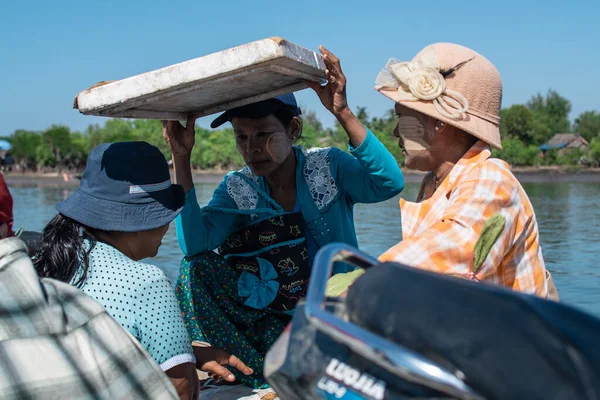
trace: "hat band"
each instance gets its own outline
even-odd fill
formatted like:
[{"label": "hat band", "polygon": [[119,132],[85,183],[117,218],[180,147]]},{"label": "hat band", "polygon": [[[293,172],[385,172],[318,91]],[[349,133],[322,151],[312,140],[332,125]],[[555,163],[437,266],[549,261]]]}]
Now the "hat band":
[{"label": "hat band", "polygon": [[171,181],[170,179],[163,182],[154,184],[138,185],[131,185],[129,188],[129,194],[135,194],[148,193],[160,191],[167,189],[171,186]]},{"label": "hat band", "polygon": [[489,113],[478,110],[472,107],[471,106],[467,112],[468,113],[485,120],[493,124],[498,125],[500,122],[500,117]]}]

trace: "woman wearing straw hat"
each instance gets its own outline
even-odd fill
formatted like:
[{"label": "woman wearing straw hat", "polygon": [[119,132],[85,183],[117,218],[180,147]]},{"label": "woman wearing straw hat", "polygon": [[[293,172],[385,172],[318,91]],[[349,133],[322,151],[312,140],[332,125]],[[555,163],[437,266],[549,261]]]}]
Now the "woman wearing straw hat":
[{"label": "woman wearing straw hat", "polygon": [[44,229],[41,247],[35,258],[35,266],[39,275],[71,283],[96,300],[124,327],[137,339],[171,379],[182,398],[196,399],[199,391],[196,367],[232,382],[234,376],[222,365],[229,364],[247,375],[253,372],[239,360],[219,349],[209,347],[193,349],[171,284],[163,272],[155,266],[144,264],[138,261],[156,255],[170,224],[182,210],[185,196],[182,186],[171,184],[168,164],[159,149],[145,142],[122,142],[100,145],[92,150],[78,190],[57,206],[59,213]]},{"label": "woman wearing straw hat", "polygon": [[[545,267],[539,240],[539,232],[533,208],[525,192],[504,161],[491,158],[491,147],[502,149],[499,128],[502,91],[500,75],[492,63],[472,50],[455,44],[439,43],[425,47],[408,63],[391,58],[376,79],[376,90],[394,101],[398,122],[395,132],[409,168],[426,171],[416,203],[400,199],[403,240],[380,256],[381,261],[395,261],[427,270],[499,284],[523,292],[554,299],[558,298],[553,282]],[[326,107],[335,113],[339,113],[336,102],[341,96],[330,88],[312,85]],[[339,67],[339,60],[325,48],[320,49],[332,76]],[[477,241],[488,243],[485,254],[475,261]]]}]

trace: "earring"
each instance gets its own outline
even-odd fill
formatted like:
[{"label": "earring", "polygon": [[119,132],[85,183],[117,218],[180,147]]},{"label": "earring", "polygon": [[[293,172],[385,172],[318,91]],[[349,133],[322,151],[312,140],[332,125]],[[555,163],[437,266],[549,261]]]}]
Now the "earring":
[{"label": "earring", "polygon": [[438,121],[436,124],[436,125],[434,129],[437,131],[439,131],[444,128],[445,124],[444,122]]}]

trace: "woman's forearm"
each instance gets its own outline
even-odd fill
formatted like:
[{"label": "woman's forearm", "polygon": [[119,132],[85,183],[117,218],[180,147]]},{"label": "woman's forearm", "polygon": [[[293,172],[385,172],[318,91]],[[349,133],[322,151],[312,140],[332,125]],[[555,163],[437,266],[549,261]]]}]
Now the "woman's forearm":
[{"label": "woman's forearm", "polygon": [[346,132],[349,138],[351,144],[354,148],[358,148],[362,144],[366,137],[366,128],[347,106],[344,110],[339,113],[336,113],[336,117]]},{"label": "woman's forearm", "polygon": [[191,154],[181,155],[174,154],[172,158],[175,178],[175,183],[181,185],[186,193],[190,191],[193,187],[193,180],[191,166]]}]

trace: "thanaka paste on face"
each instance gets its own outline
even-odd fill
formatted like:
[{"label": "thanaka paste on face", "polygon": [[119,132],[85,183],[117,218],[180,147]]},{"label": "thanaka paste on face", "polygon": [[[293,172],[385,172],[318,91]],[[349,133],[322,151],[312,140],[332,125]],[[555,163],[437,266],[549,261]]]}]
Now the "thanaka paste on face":
[{"label": "thanaka paste on face", "polygon": [[266,145],[266,149],[271,158],[274,162],[278,164],[282,164],[286,160],[290,153],[292,149],[292,141],[290,137],[284,133],[280,132],[274,132],[268,139]]},{"label": "thanaka paste on face", "polygon": [[410,116],[401,116],[398,121],[398,132],[404,143],[404,148],[408,151],[418,151],[430,149],[429,139],[425,128],[421,123],[418,118]]}]

